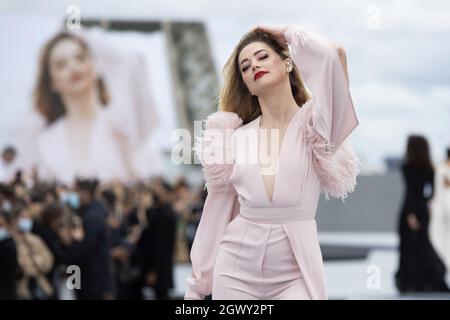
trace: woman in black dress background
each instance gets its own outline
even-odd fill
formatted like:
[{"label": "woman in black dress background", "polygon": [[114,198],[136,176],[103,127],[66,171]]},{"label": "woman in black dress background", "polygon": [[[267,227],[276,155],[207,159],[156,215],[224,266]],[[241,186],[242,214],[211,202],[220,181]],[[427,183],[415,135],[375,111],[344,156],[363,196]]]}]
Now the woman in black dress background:
[{"label": "woman in black dress background", "polygon": [[430,158],[428,142],[423,136],[411,135],[408,139],[406,156],[402,168],[405,190],[405,196],[402,207],[399,220],[400,254],[399,268],[395,277],[397,289],[401,292],[417,292],[426,291],[430,292],[449,291],[444,279],[446,271],[445,267],[432,246],[428,235],[429,215],[428,201],[433,197],[434,171]]}]

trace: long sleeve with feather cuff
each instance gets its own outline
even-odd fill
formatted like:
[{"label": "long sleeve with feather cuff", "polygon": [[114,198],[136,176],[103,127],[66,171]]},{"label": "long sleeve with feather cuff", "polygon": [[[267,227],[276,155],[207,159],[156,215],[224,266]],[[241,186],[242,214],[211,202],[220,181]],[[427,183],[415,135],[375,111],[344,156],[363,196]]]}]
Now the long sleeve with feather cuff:
[{"label": "long sleeve with feather cuff", "polygon": [[349,89],[349,85],[337,51],[331,42],[321,35],[301,27],[289,27],[285,33],[285,37],[288,43],[292,58],[299,70],[303,80],[312,93],[312,101],[307,102],[308,114],[305,118],[304,129],[308,147],[312,148],[313,161],[321,183],[321,187],[327,199],[331,196],[337,198],[345,199],[349,193],[353,192],[356,184],[356,177],[359,172],[360,161],[354,152],[351,142],[347,139],[350,134],[359,124],[353,104]]},{"label": "long sleeve with feather cuff", "polygon": [[207,118],[202,136],[197,139],[194,149],[202,163],[204,177],[208,194],[204,206],[201,218],[190,254],[192,265],[192,274],[187,280],[187,287],[184,299],[203,299],[212,292],[214,264],[218,246],[227,226],[239,212],[239,204],[236,191],[229,181],[233,168],[234,156],[232,141],[234,130],[241,125],[242,121],[236,113],[221,111],[217,111]]}]

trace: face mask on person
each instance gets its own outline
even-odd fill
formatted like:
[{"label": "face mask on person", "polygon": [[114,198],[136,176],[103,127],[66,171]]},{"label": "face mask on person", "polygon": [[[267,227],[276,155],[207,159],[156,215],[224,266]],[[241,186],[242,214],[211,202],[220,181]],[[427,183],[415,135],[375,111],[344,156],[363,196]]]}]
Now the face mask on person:
[{"label": "face mask on person", "polygon": [[60,201],[63,203],[67,203],[68,201],[69,196],[69,192],[63,191],[60,196]]},{"label": "face mask on person", "polygon": [[20,231],[25,232],[30,232],[32,228],[33,224],[33,222],[31,218],[24,217],[20,217],[18,221],[18,227]]},{"label": "face mask on person", "polygon": [[78,194],[75,192],[71,192],[69,195],[68,202],[69,206],[73,209],[78,209],[80,206],[80,202]]},{"label": "face mask on person", "polygon": [[12,206],[10,202],[8,201],[4,201],[2,205],[3,209],[4,210],[6,211],[10,211],[12,208]]},{"label": "face mask on person", "polygon": [[10,233],[9,233],[8,229],[7,229],[4,227],[0,227],[0,241],[2,241],[8,239],[10,237]]},{"label": "face mask on person", "polygon": [[62,202],[67,204],[73,209],[78,209],[80,205],[80,203],[78,195],[76,192],[64,192],[61,196],[61,200]]}]

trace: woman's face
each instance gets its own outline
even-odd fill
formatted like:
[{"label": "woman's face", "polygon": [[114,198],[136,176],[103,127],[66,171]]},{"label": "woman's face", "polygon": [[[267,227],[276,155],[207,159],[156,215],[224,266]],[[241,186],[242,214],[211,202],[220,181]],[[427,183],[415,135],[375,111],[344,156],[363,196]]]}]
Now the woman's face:
[{"label": "woman's face", "polygon": [[288,65],[282,59],[269,45],[263,42],[253,42],[244,47],[241,51],[238,58],[238,64],[243,80],[251,94],[257,96],[263,92],[268,88],[272,87],[289,80],[287,69]]},{"label": "woman's face", "polygon": [[88,52],[84,49],[80,43],[72,39],[63,39],[56,44],[51,50],[49,60],[50,75],[52,83],[53,89],[54,90],[63,96],[65,95],[78,94],[95,86],[96,78],[95,70],[93,62]]},{"label": "woman's face", "polygon": [[152,206],[153,204],[153,200],[151,194],[148,192],[142,192],[139,199],[139,205],[144,208],[148,208]]},{"label": "woman's face", "polygon": [[59,217],[50,222],[50,226],[49,226],[53,231],[57,232],[63,228],[64,226],[64,221],[63,217]]}]

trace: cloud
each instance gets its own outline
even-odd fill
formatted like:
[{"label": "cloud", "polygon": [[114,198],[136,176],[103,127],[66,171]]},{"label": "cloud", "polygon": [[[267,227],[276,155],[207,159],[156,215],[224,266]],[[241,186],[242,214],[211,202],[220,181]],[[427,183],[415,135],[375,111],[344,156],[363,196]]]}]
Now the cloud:
[{"label": "cloud", "polygon": [[384,157],[388,155],[397,156],[403,156],[407,135],[414,133],[425,135],[429,140],[435,161],[443,160],[444,148],[450,144],[450,87],[432,87],[423,91],[414,91],[405,86],[379,83],[369,83],[352,88],[352,94],[360,121],[360,126],[355,134],[355,144],[358,149],[371,163],[381,165]]}]

